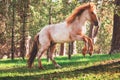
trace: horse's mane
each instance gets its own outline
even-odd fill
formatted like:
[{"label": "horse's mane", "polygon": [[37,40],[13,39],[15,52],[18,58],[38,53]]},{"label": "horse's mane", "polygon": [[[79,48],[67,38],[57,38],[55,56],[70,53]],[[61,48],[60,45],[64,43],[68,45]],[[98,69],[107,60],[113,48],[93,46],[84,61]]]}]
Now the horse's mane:
[{"label": "horse's mane", "polygon": [[67,23],[68,24],[72,23],[78,15],[79,17],[85,9],[92,8],[95,6],[93,3],[87,3],[89,4],[84,4],[74,9],[73,13],[66,19]]}]

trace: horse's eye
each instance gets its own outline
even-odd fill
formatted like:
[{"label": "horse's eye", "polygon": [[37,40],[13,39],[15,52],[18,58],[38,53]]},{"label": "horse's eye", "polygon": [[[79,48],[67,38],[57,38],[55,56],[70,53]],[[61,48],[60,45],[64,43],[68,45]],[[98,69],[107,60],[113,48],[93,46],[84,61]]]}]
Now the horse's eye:
[{"label": "horse's eye", "polygon": [[92,11],[91,14],[94,14]]}]

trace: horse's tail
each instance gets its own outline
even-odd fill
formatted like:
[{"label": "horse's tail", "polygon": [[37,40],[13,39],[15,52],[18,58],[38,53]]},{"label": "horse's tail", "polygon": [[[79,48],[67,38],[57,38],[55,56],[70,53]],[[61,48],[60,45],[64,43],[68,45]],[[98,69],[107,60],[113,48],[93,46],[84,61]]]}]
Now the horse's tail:
[{"label": "horse's tail", "polygon": [[34,38],[34,40],[32,48],[29,54],[30,55],[28,61],[28,67],[31,68],[32,67],[32,63],[33,63],[35,58],[38,51],[39,39],[38,41],[39,35],[36,35]]}]

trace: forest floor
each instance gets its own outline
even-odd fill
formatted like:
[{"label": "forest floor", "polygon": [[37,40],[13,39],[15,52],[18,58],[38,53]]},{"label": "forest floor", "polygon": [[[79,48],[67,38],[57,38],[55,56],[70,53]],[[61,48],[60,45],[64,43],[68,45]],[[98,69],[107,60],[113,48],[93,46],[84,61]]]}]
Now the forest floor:
[{"label": "forest floor", "polygon": [[51,62],[47,62],[46,58],[43,58],[42,60],[43,66],[46,68],[43,70],[38,69],[37,64],[37,58],[35,61],[35,66],[31,69],[27,68],[26,61],[27,60],[17,59],[13,60],[13,61],[9,59],[4,59],[0,60],[0,80],[120,80],[120,54],[112,54],[111,56],[107,54],[95,54],[92,56],[86,55],[86,57],[84,57],[80,54],[76,54],[78,55],[73,55],[71,59],[69,60],[67,56],[60,57],[56,57],[55,60],[63,67],[59,69],[57,69],[53,66]]}]

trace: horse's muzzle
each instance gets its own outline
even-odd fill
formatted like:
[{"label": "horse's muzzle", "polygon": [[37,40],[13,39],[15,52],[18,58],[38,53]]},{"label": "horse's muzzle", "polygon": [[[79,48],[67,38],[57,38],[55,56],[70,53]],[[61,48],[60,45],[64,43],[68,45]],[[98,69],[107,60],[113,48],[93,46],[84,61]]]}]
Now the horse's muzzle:
[{"label": "horse's muzzle", "polygon": [[95,21],[94,24],[96,26],[98,26],[98,21]]}]

